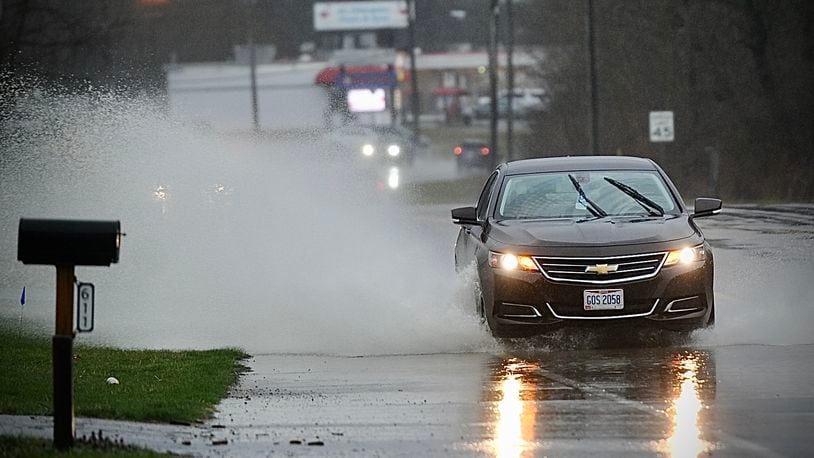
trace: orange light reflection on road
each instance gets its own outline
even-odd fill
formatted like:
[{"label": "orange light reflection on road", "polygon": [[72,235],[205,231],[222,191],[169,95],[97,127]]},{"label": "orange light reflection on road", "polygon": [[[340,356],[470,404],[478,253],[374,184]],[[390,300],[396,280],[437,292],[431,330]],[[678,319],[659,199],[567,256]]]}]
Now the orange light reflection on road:
[{"label": "orange light reflection on road", "polygon": [[698,415],[704,407],[699,394],[698,361],[694,355],[683,355],[678,363],[678,395],[673,401],[668,413],[671,418],[673,426],[670,437],[666,441],[666,452],[675,458],[696,457],[709,448],[709,444],[700,437],[700,427],[698,423]]},{"label": "orange light reflection on road", "polygon": [[536,366],[514,360],[508,360],[505,364],[504,373],[500,381],[499,390],[502,395],[497,407],[498,415],[495,426],[493,445],[495,456],[500,458],[519,457],[526,451],[531,449],[534,440],[536,413],[536,403],[534,397],[524,401],[522,397],[523,392],[534,391],[537,387],[523,379],[523,373]]}]

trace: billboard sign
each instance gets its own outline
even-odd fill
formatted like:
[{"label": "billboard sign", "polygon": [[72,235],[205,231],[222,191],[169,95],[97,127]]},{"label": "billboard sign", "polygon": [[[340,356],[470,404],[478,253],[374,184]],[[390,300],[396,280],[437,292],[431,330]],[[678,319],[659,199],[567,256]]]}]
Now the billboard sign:
[{"label": "billboard sign", "polygon": [[393,1],[318,2],[314,4],[314,30],[319,31],[366,30],[401,28],[406,28],[408,23],[408,10],[406,1],[401,0]]},{"label": "billboard sign", "polygon": [[377,89],[352,89],[347,92],[347,99],[349,111],[353,113],[359,113],[380,112],[386,110],[386,94],[384,89],[379,88]]}]

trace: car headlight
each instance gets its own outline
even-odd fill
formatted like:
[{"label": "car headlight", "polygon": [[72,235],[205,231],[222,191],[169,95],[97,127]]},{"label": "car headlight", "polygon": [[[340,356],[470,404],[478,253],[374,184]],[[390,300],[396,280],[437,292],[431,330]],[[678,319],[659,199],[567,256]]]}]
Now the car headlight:
[{"label": "car headlight", "polygon": [[388,146],[387,151],[390,156],[395,157],[399,155],[400,153],[400,148],[397,144],[393,144]]},{"label": "car headlight", "polygon": [[674,250],[669,252],[664,265],[667,266],[678,264],[689,264],[697,261],[701,261],[705,260],[706,254],[703,245],[701,245],[694,247],[686,247],[679,250]]},{"label": "car headlight", "polygon": [[369,144],[364,144],[362,148],[362,151],[363,155],[368,157],[373,155],[375,151],[375,149],[373,145]]},{"label": "car headlight", "polygon": [[490,252],[490,258],[489,262],[491,267],[506,270],[539,271],[533,259],[529,256],[520,255],[520,256],[508,253],[500,253]]}]

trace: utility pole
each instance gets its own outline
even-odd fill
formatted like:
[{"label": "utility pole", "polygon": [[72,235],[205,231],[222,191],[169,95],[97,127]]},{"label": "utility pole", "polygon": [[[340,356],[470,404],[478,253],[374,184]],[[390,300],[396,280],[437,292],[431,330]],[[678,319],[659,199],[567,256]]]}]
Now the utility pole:
[{"label": "utility pole", "polygon": [[599,119],[598,106],[598,92],[596,78],[596,62],[593,9],[593,0],[587,0],[587,23],[586,25],[587,31],[589,70],[589,79],[591,106],[590,141],[590,154],[595,155],[600,154],[599,129],[598,123]]},{"label": "utility pole", "polygon": [[498,156],[499,152],[498,145],[498,113],[497,86],[497,68],[498,64],[497,59],[498,28],[499,10],[499,5],[498,0],[490,0],[490,9],[491,11],[489,35],[489,75],[491,106],[490,133],[490,145],[492,149],[492,162],[494,166],[499,163]]},{"label": "utility pole", "polygon": [[258,106],[257,91],[256,64],[256,49],[250,25],[249,30],[248,46],[249,46],[250,71],[251,87],[251,104],[253,124],[253,129],[259,132]]},{"label": "utility pole", "polygon": [[253,123],[252,125],[255,132],[259,132],[258,106],[256,68],[256,48],[253,35],[255,20],[254,22],[255,12],[256,0],[251,0],[250,7],[249,23],[247,28],[250,68],[251,106]]},{"label": "utility pole", "polygon": [[409,0],[408,23],[409,46],[411,89],[411,108],[413,119],[413,138],[414,144],[417,144],[420,137],[420,114],[417,72],[415,49],[415,23],[416,17],[415,0]]},{"label": "utility pole", "polygon": [[508,92],[507,117],[507,141],[506,160],[509,161],[513,159],[514,155],[513,132],[514,116],[514,106],[513,102],[514,96],[514,72],[513,61],[514,39],[513,8],[513,0],[506,0],[507,32],[506,52],[507,58],[507,88]]}]

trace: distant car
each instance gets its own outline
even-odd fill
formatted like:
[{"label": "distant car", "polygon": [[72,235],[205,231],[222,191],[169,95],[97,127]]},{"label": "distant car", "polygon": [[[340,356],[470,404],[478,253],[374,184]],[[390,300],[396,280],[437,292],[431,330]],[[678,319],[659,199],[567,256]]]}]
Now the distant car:
[{"label": "distant car", "polygon": [[461,170],[474,167],[491,169],[494,165],[492,151],[488,144],[479,140],[466,140],[454,147],[453,152],[456,158],[457,169]]},{"label": "distant car", "polygon": [[[513,99],[513,111],[515,119],[524,119],[529,118],[532,114],[542,112],[546,110],[549,104],[548,97],[543,93],[535,93],[526,92],[522,93],[517,93]],[[474,107],[473,112],[476,119],[487,119],[491,118],[491,106],[490,99],[486,97]],[[508,97],[504,94],[498,98],[498,118],[506,118],[508,111]]]},{"label": "distant car", "polygon": [[399,127],[385,126],[387,127],[372,127],[371,131],[373,134],[368,142],[361,146],[361,155],[372,160],[384,160],[388,162],[404,164],[411,164],[415,158],[417,147],[413,140],[412,132],[405,128]]},{"label": "distant car", "polygon": [[412,137],[412,132],[405,128],[394,126],[349,126],[338,130],[333,133],[334,146],[342,152],[350,154],[354,158],[370,164],[412,164],[419,146],[415,144]]},{"label": "distant car", "polygon": [[698,197],[692,214],[686,209],[678,192],[663,170],[651,160],[631,157],[585,156],[520,160],[500,165],[488,178],[476,206],[452,209],[453,222],[461,226],[455,247],[455,265],[458,270],[474,264],[477,271],[477,310],[495,336],[507,337],[539,334],[566,325],[584,326],[615,323],[630,327],[648,324],[685,332],[712,325],[715,321],[713,289],[713,252],[693,219],[720,213],[721,200]]}]

